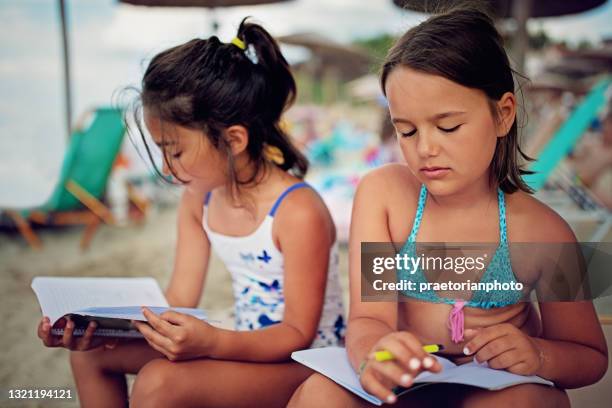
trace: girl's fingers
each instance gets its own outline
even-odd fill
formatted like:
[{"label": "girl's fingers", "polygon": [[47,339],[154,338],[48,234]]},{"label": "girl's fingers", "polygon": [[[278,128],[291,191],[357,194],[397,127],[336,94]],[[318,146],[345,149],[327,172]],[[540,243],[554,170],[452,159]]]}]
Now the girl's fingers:
[{"label": "girl's fingers", "polygon": [[43,320],[39,326],[38,332],[38,336],[42,339],[44,345],[48,347],[54,347],[58,344],[57,343],[56,339],[54,339],[51,333],[51,325],[48,323],[44,321]]},{"label": "girl's fingers", "polygon": [[512,325],[501,324],[493,326],[478,330],[474,338],[469,341],[465,344],[464,350],[464,354],[469,355],[476,353],[483,347],[494,340],[500,337],[507,335],[512,328],[508,327]]},{"label": "girl's fingers", "polygon": [[182,313],[171,310],[169,310],[159,315],[164,320],[173,324],[181,325],[186,323],[190,316]]},{"label": "girl's fingers", "polygon": [[423,344],[413,335],[407,332],[399,332],[398,339],[414,354],[412,355],[422,361],[428,354],[423,349]]},{"label": "girl's fingers", "polygon": [[404,387],[408,387],[411,385],[414,378],[414,374],[409,372],[405,369],[399,364],[393,361],[388,361],[382,362],[372,361],[371,364],[371,369],[379,373],[380,376],[386,378],[391,381],[393,385],[399,385]]},{"label": "girl's fingers", "polygon": [[474,356],[479,363],[487,362],[496,357],[510,350],[514,349],[514,345],[509,340],[509,336],[504,336],[495,339],[480,348],[480,349]]},{"label": "girl's fingers", "polygon": [[422,361],[423,369],[434,373],[438,373],[438,372],[442,371],[442,366],[435,356],[428,354]]},{"label": "girl's fingers", "polygon": [[171,337],[172,333],[172,324],[158,316],[145,307],[142,308],[143,314],[147,319],[148,323],[158,332],[167,337]]},{"label": "girl's fingers", "polygon": [[90,348],[92,344],[93,334],[96,328],[96,323],[92,321],[88,325],[87,329],[86,329],[84,334],[80,340],[79,340],[77,348],[80,350],[87,350]]},{"label": "girl's fingers", "polygon": [[45,322],[43,318],[39,323],[38,327],[37,328],[37,334],[39,338],[43,339],[45,338],[47,334],[44,329],[45,325]]},{"label": "girl's fingers", "polygon": [[507,371],[514,374],[521,375],[529,375],[534,374],[529,372],[529,367],[527,363],[523,361],[521,361],[507,368]]},{"label": "girl's fingers", "polygon": [[362,385],[367,392],[386,402],[391,404],[395,402],[397,399],[394,393],[389,389],[382,385],[380,381],[375,377],[373,370],[365,370],[360,380]]},{"label": "girl's fingers", "polygon": [[506,351],[487,361],[490,368],[497,369],[507,369],[517,364],[522,362],[520,354],[518,350],[514,349],[512,350]]},{"label": "girl's fingers", "polygon": [[[409,370],[410,364],[411,359],[414,357],[414,353],[402,342],[397,338],[389,337],[380,342],[376,348],[378,352],[379,351],[385,350],[390,352],[393,356],[395,361],[403,366],[405,370]],[[376,355],[373,353],[367,357],[374,360]]]},{"label": "girl's fingers", "polygon": [[134,323],[138,330],[142,333],[145,338],[150,344],[152,343],[166,350],[172,345],[171,340],[165,337],[146,324],[141,322],[136,322]]},{"label": "girl's fingers", "polygon": [[150,346],[151,347],[162,354],[167,358],[169,358],[168,353],[168,351],[162,347],[158,346],[158,345],[151,341],[145,336],[145,339]]},{"label": "girl's fingers", "polygon": [[408,348],[412,354],[412,358],[408,363],[408,367],[413,373],[416,376],[419,372],[424,371],[438,372],[442,370],[442,366],[435,357],[423,350],[423,344],[413,335],[407,332],[399,332],[398,340],[402,342],[406,348]]},{"label": "girl's fingers", "polygon": [[65,348],[71,349],[72,347],[73,338],[74,322],[67,318],[67,322],[64,328],[64,332],[62,338],[62,343]]}]

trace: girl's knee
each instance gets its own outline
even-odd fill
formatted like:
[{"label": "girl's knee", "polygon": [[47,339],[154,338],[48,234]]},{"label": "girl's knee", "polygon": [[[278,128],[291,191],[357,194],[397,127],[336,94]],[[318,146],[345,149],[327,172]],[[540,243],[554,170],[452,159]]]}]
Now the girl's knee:
[{"label": "girl's knee", "polygon": [[162,359],[155,359],[146,364],[138,373],[134,382],[130,398],[130,407],[144,407],[171,406],[173,402],[172,399],[173,395],[172,391],[173,387],[172,382],[176,380],[176,376],[172,372],[172,362]]},{"label": "girl's knee", "polygon": [[550,407],[570,407],[570,402],[566,392],[558,388],[534,384],[523,384],[496,391],[478,391],[468,394],[464,400],[463,406],[472,408],[487,407],[495,405],[501,407],[535,407],[539,408]]},{"label": "girl's knee", "polygon": [[321,374],[315,373],[309,377],[297,388],[288,404],[288,407],[312,407],[327,406],[331,407],[338,406],[350,406],[350,402],[353,398],[345,390],[329,379]]}]

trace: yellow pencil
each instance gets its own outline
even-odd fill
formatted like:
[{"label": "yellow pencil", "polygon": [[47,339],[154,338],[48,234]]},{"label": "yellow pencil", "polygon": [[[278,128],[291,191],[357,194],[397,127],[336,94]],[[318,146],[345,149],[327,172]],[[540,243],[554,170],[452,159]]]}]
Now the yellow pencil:
[{"label": "yellow pencil", "polygon": [[[375,360],[381,362],[391,360],[395,358],[391,352],[387,350],[383,350],[375,352]],[[422,347],[425,352],[430,353],[435,353],[444,350],[444,346],[439,344],[429,344]]]}]

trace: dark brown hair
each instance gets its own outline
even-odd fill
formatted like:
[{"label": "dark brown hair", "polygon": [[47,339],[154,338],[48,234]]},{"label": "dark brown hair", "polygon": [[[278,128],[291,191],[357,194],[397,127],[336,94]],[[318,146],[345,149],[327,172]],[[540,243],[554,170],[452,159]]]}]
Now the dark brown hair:
[{"label": "dark brown hair", "polygon": [[[308,169],[308,162],[304,155],[294,146],[279,124],[282,113],[294,102],[296,94],[296,84],[286,61],[273,37],[260,25],[248,22],[244,19],[241,23],[236,36],[255,54],[256,61],[248,57],[244,50],[231,43],[223,43],[215,36],[205,39],[195,39],[157,54],[150,62],[143,77],[140,98],[142,106],[163,121],[202,131],[214,147],[224,152],[228,159],[227,170],[231,192],[238,192],[241,186],[256,182],[261,169],[265,169],[264,145],[277,147],[283,153],[284,163],[275,165],[303,179]],[[224,130],[233,125],[242,125],[249,131],[247,151],[254,168],[252,175],[246,180],[238,180],[229,144],[223,136]],[[153,160],[140,125],[140,120],[136,120],[150,159]],[[168,154],[164,149],[164,159],[173,175],[178,178],[168,159]],[[135,109],[135,115],[140,117],[141,109]],[[154,166],[157,173],[162,173]]]},{"label": "dark brown hair", "polygon": [[[511,68],[509,60],[503,46],[503,41],[492,20],[487,14],[474,8],[456,8],[433,16],[407,31],[388,52],[381,73],[381,85],[384,94],[386,80],[396,66],[406,66],[418,71],[443,77],[466,87],[481,90],[487,96],[493,117],[497,120],[498,114],[495,103],[507,92],[515,93],[514,74],[519,74]],[[518,138],[518,128],[516,118],[506,137],[498,138],[490,169],[490,177],[506,194],[521,190],[531,193],[533,191],[521,177],[533,173],[522,168],[520,160],[531,160],[520,148]]]}]

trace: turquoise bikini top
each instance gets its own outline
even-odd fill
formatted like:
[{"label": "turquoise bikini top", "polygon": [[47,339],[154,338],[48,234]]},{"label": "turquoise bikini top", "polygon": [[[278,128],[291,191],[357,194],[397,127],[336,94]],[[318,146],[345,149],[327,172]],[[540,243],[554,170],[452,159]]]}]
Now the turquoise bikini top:
[{"label": "turquoise bikini top", "polygon": [[[421,300],[436,303],[446,303],[454,306],[449,319],[449,328],[451,328],[453,341],[460,342],[463,338],[463,313],[462,309],[464,306],[481,308],[485,309],[502,307],[518,303],[523,296],[521,291],[474,291],[470,300],[444,298],[439,296],[432,290],[419,291],[415,290],[401,291],[404,295]],[[480,281],[482,283],[492,283],[496,281],[502,283],[518,283],[511,266],[507,237],[505,200],[503,191],[498,188],[498,205],[500,240],[498,247]],[[427,192],[426,185],[422,185],[420,191],[418,205],[412,229],[408,239],[400,251],[400,255],[406,255],[410,257],[416,257],[416,239],[421,222],[426,202]],[[398,280],[410,281],[414,282],[417,288],[427,281],[421,269],[417,268],[413,274],[403,269],[398,269]]]}]

